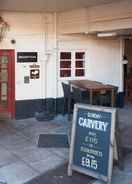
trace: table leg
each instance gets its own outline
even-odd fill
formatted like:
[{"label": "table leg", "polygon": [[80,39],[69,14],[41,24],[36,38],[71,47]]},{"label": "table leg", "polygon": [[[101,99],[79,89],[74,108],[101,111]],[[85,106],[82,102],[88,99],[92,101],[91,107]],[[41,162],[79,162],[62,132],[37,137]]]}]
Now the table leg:
[{"label": "table leg", "polygon": [[68,121],[70,121],[70,117],[71,109],[71,98],[69,96],[68,101]]},{"label": "table leg", "polygon": [[90,90],[90,103],[92,106],[93,102],[93,92],[94,91]]},{"label": "table leg", "polygon": [[115,90],[113,88],[111,91],[111,106],[114,107],[115,105]]}]

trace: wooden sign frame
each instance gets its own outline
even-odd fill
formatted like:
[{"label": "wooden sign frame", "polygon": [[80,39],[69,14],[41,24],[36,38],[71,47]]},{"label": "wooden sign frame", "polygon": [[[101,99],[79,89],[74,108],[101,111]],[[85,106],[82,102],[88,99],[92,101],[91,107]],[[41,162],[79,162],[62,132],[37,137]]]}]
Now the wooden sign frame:
[{"label": "wooden sign frame", "polygon": [[[72,172],[73,170],[79,172],[93,177],[103,181],[109,184],[111,183],[112,172],[113,166],[113,158],[115,135],[115,129],[116,113],[116,108],[110,108],[99,106],[88,105],[80,104],[75,104],[74,108],[73,119],[72,129],[71,136],[71,140],[69,156],[68,172],[68,176],[72,176]],[[107,167],[108,171],[107,177],[101,174],[82,167],[74,164],[74,160],[73,162],[74,156],[75,143],[76,137],[76,132],[77,122],[78,110],[81,109],[90,110],[102,112],[111,113],[111,124],[110,135],[109,146],[109,150],[108,169]]]}]

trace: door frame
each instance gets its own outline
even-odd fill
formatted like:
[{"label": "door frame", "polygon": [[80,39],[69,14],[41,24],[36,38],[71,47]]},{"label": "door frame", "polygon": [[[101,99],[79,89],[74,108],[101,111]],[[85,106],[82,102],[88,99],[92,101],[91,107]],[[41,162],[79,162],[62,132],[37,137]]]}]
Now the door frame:
[{"label": "door frame", "polygon": [[120,82],[121,88],[121,92],[124,93],[124,67],[122,62],[125,50],[125,39],[121,37],[120,42],[120,65],[121,79],[121,84]]},{"label": "door frame", "polygon": [[0,49],[1,52],[5,52],[4,51],[9,53],[10,60],[8,74],[10,78],[11,76],[10,85],[11,87],[8,88],[8,91],[9,95],[8,93],[9,102],[10,102],[9,104],[8,113],[11,113],[11,118],[15,118],[15,50],[13,49]]}]

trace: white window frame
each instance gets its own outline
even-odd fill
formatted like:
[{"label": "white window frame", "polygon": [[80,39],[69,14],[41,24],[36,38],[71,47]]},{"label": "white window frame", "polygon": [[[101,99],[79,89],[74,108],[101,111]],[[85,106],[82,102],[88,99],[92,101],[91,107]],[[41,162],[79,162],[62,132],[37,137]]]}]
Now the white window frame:
[{"label": "white window frame", "polygon": [[[85,77],[86,75],[86,52],[84,51],[75,51],[74,55],[74,76],[77,77]],[[76,59],[75,55],[77,55],[75,54],[79,52],[83,52],[82,53],[84,52],[85,53],[85,57],[82,59],[77,59]],[[83,59],[84,64],[84,65],[83,69],[81,66],[81,68],[75,67],[76,63],[76,61],[82,61]],[[82,76],[77,76],[75,75],[76,73],[76,69],[80,69],[84,70],[84,75]]]},{"label": "white window frame", "polygon": [[[79,49],[75,50],[65,50],[61,49],[63,50],[59,50],[58,57],[59,55],[58,60],[59,58],[58,71],[58,79],[61,80],[66,80],[81,79],[85,79],[86,77],[86,55],[87,53],[85,49],[77,50]],[[60,69],[61,71],[60,66],[60,53],[63,52],[70,52],[71,54],[71,76],[69,77],[61,77],[60,74]],[[78,52],[84,52],[85,54],[84,63],[84,67],[82,68],[76,68],[75,65],[76,64],[75,61],[76,61],[75,54]],[[76,69],[84,69],[84,76],[75,76]]]}]

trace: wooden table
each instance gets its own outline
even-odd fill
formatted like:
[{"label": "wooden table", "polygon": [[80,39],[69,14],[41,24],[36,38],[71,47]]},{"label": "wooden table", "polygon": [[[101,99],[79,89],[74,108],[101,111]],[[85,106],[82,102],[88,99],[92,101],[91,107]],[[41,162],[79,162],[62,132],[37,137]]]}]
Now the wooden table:
[{"label": "wooden table", "polygon": [[110,85],[106,85],[102,83],[96,81],[84,80],[71,80],[70,83],[71,86],[75,86],[82,89],[87,90],[89,91],[90,95],[90,104],[93,104],[93,93],[96,92],[100,92],[100,93],[104,91],[110,91],[111,93],[111,106],[114,107],[115,105],[115,94],[117,87]]}]

